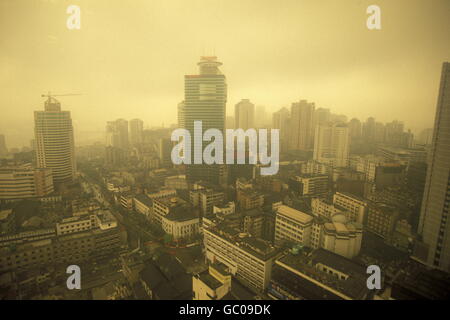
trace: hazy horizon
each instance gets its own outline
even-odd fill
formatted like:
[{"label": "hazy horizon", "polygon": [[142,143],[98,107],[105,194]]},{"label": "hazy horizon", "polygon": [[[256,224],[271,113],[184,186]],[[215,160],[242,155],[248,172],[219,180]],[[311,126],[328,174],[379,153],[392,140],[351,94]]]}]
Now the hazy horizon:
[{"label": "hazy horizon", "polygon": [[[235,103],[246,98],[272,112],[301,99],[315,102],[317,108],[329,108],[332,112],[358,118],[363,121],[372,115],[378,121],[387,122],[397,119],[405,122],[405,127],[416,131],[433,126],[442,62],[450,60],[450,42],[447,35],[450,30],[450,0],[425,1],[355,1],[344,4],[338,1],[223,1],[212,0],[192,1],[133,1],[126,3],[116,0],[80,1],[51,1],[1,0],[0,5],[0,68],[1,104],[0,134],[5,134],[8,148],[28,145],[33,136],[33,110],[43,110],[43,93],[82,93],[82,96],[60,97],[62,109],[71,111],[77,139],[84,132],[103,132],[107,120],[141,118],[147,127],[176,124],[177,104],[184,98],[184,74],[197,74],[197,63],[201,55],[216,55],[223,64],[221,70],[227,76],[228,90],[227,115],[233,115]],[[366,28],[366,8],[373,3],[381,7],[382,30],[372,32]],[[71,3],[81,7],[81,30],[68,30],[66,9]]]}]

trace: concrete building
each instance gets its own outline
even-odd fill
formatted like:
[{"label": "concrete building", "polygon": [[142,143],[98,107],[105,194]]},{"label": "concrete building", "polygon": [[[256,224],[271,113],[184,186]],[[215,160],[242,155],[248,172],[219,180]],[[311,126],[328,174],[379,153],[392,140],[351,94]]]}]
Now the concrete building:
[{"label": "concrete building", "polygon": [[220,262],[224,264],[229,268],[231,273],[246,285],[258,291],[264,291],[269,284],[273,262],[280,252],[278,248],[274,247],[267,241],[247,235],[234,228],[230,228],[225,225],[217,225],[213,224],[203,228],[204,242],[206,259],[212,263]]},{"label": "concrete building", "polygon": [[110,146],[118,148],[124,150],[128,150],[129,146],[129,134],[128,121],[124,119],[118,119],[114,121],[108,121],[106,127],[106,146]]},{"label": "concrete building", "polygon": [[225,264],[220,263],[209,265],[208,270],[193,276],[193,300],[220,300],[224,298],[231,290],[232,277]]},{"label": "concrete building", "polygon": [[[93,222],[89,216],[89,222],[83,218],[79,218],[78,222],[74,220],[65,221],[61,221],[58,228],[60,230],[59,234],[52,232],[46,232],[24,239],[16,241],[14,247],[8,246],[4,246],[0,247],[0,272],[12,270],[17,271],[25,271],[29,269],[52,264],[66,264],[81,263],[86,261],[93,257],[97,258],[116,253],[122,244],[123,239],[121,230],[117,227],[117,222],[110,212],[106,211],[96,213]],[[91,223],[90,228],[86,229],[87,225],[76,225],[84,222],[85,223]],[[68,232],[62,233],[67,230]]]},{"label": "concrete building", "polygon": [[298,243],[306,246],[310,246],[313,218],[311,215],[284,205],[277,208],[275,227],[275,242],[281,244],[287,242],[294,243]]},{"label": "concrete building", "polygon": [[53,193],[54,189],[52,171],[52,169],[46,168],[34,168],[30,165],[17,165],[19,166],[4,167],[0,167],[0,199],[23,199],[37,197],[41,197]]},{"label": "concrete building", "polygon": [[180,198],[176,196],[169,196],[160,198],[153,199],[153,208],[152,217],[158,224],[162,226],[163,221],[163,217],[167,215],[177,207],[181,207],[185,208],[187,206],[187,202]]},{"label": "concrete building", "polygon": [[317,126],[315,130],[314,143],[314,150],[313,159],[319,162],[327,164],[336,167],[346,167],[349,163],[349,144],[350,140],[348,127],[344,124],[331,124]]},{"label": "concrete building", "polygon": [[174,206],[169,209],[169,213],[162,216],[162,227],[166,234],[171,235],[173,240],[177,241],[183,239],[191,239],[199,233],[199,217],[192,212],[192,208],[185,206]]},{"label": "concrete building", "polygon": [[153,207],[153,202],[147,195],[143,194],[139,194],[134,197],[133,202],[134,200],[134,207],[136,211],[146,216],[146,217],[150,217],[152,213]]},{"label": "concrete building", "polygon": [[140,119],[133,119],[129,121],[129,130],[130,136],[129,134],[130,143],[133,147],[134,146],[141,144],[143,140],[143,126],[144,122]]},{"label": "concrete building", "polygon": [[419,232],[421,235],[427,251],[422,259],[428,264],[448,272],[450,271],[450,224],[448,220],[450,200],[450,119],[450,62],[444,62],[442,69],[441,80],[436,111],[433,138],[424,194],[419,225]]},{"label": "concrete building", "polygon": [[72,182],[76,174],[76,164],[74,142],[73,129],[70,111],[61,111],[61,105],[59,101],[49,96],[45,103],[45,111],[34,111],[34,125],[36,145],[36,157],[37,167],[42,168],[47,168],[52,169],[53,180],[55,184]]},{"label": "concrete building", "polygon": [[305,100],[299,100],[301,101],[292,104],[291,108],[291,112],[290,127],[291,137],[289,147],[290,150],[299,150],[308,151],[312,150],[314,142],[314,119],[315,103],[309,103]]},{"label": "concrete building", "polygon": [[[226,105],[227,97],[227,86],[225,77],[221,72],[219,68],[222,64],[216,57],[208,56],[210,57],[202,57],[198,64],[199,68],[199,75],[185,75],[185,95],[184,104],[178,109],[183,115],[179,115],[180,127],[187,129],[190,133],[192,138],[194,135],[194,121],[202,121],[202,127],[203,131],[214,128],[224,132],[225,126]],[[193,183],[202,180],[217,185],[221,185],[223,177],[222,165],[191,164],[186,166],[186,174],[189,182]]]},{"label": "concrete building", "polygon": [[279,129],[280,148],[279,149],[282,153],[288,150],[290,131],[290,113],[288,109],[286,108],[282,108],[278,111],[273,113],[272,122],[272,128],[275,129]]},{"label": "concrete building", "polygon": [[310,253],[305,250],[301,251],[297,249],[287,254],[276,260],[273,269],[271,282],[268,291],[269,296],[278,300],[362,300],[370,298],[370,291],[366,286],[367,276],[365,267],[351,260],[326,250],[322,249],[315,250]]},{"label": "concrete building", "polygon": [[389,241],[391,240],[393,235],[394,229],[399,217],[399,212],[395,207],[382,203],[373,203],[368,206],[367,217],[367,221],[366,226],[367,230]]},{"label": "concrete building", "polygon": [[323,196],[328,192],[328,188],[329,178],[327,175],[319,174],[302,174],[304,175],[292,177],[289,181],[289,189],[295,192],[298,192],[300,196],[313,197],[319,197]]},{"label": "concrete building", "polygon": [[348,193],[340,192],[336,192],[333,196],[333,202],[336,207],[345,209],[346,214],[350,221],[358,222],[360,224],[365,224],[365,220],[368,203],[366,200],[355,195]]}]

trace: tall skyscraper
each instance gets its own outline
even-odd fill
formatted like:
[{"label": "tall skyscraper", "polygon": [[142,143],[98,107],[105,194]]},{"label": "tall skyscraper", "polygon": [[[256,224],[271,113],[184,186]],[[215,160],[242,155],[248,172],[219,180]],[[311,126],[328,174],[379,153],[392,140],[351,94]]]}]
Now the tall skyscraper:
[{"label": "tall skyscraper", "polygon": [[249,99],[242,99],[240,102],[235,105],[235,128],[240,128],[244,130],[246,130],[250,128],[255,128],[255,107],[253,103],[251,103]]},{"label": "tall skyscraper", "polygon": [[118,119],[114,121],[108,121],[106,127],[106,145],[122,149],[123,150],[127,150],[129,146],[128,127],[128,121],[123,119]]},{"label": "tall skyscraper", "polygon": [[6,144],[5,136],[1,134],[0,137],[0,157],[6,156],[8,154],[8,150]]},{"label": "tall skyscraper", "polygon": [[450,194],[450,62],[444,62],[442,69],[441,79],[436,111],[433,137],[428,166],[426,182],[419,224],[419,232],[426,247],[427,251],[423,258],[428,264],[446,271],[450,272],[450,221],[448,221],[449,216]]},{"label": "tall skyscraper", "polygon": [[56,184],[70,182],[74,179],[76,172],[76,164],[74,148],[74,140],[73,129],[70,111],[61,111],[61,103],[54,98],[49,96],[45,103],[45,107],[44,111],[34,111],[35,130],[36,154],[37,167],[44,168],[51,168],[54,182]]},{"label": "tall skyscraper", "polygon": [[344,124],[334,124],[330,123],[326,125],[320,125],[316,127],[316,130],[314,144],[314,150],[313,159],[319,162],[328,164],[334,167],[344,167],[348,166],[349,156],[349,128]]},{"label": "tall skyscraper", "polygon": [[143,133],[143,121],[140,119],[131,119],[129,123],[130,143],[133,147],[142,143]]},{"label": "tall skyscraper", "polygon": [[[214,128],[224,132],[225,126],[227,91],[226,78],[221,72],[219,68],[222,64],[215,56],[202,57],[199,63],[199,75],[185,75],[185,95],[184,104],[181,109],[182,115],[178,118],[183,120],[182,126],[190,132],[192,138],[194,135],[194,121],[202,121],[202,126],[203,132],[211,128]],[[223,166],[219,165],[192,164],[187,166],[186,171],[188,180],[190,183],[201,180],[214,184],[221,184],[223,175]]]},{"label": "tall skyscraper", "polygon": [[299,150],[308,151],[313,148],[314,132],[314,119],[315,103],[308,103],[305,99],[291,105],[291,119],[290,124],[291,134],[290,145],[289,150]]}]

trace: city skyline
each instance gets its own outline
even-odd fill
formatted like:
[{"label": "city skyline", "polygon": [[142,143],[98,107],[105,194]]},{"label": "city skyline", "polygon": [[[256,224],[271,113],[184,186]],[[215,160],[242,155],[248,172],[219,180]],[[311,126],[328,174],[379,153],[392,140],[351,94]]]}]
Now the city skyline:
[{"label": "city skyline", "polygon": [[[164,312],[178,316],[277,315],[289,299],[306,306],[308,300],[450,300],[450,227],[448,216],[450,201],[450,44],[445,38],[450,30],[450,2],[391,1],[379,0],[377,5],[365,0],[351,2],[286,0],[284,5],[266,0],[246,2],[229,0],[153,1],[136,0],[121,6],[117,0],[78,1],[36,0],[25,7],[24,2],[0,1],[0,41],[6,45],[0,52],[0,85],[4,85],[6,94],[0,96],[0,105],[9,100],[0,117],[0,300],[172,300]],[[192,300],[215,300],[214,306],[193,306]],[[214,47],[194,56],[200,45]],[[17,20],[24,23],[15,30],[11,27]],[[316,29],[294,29],[314,24]],[[57,25],[64,16],[65,28]],[[10,10],[15,20],[3,13]],[[275,304],[282,308],[269,312]]]},{"label": "city skyline", "polygon": [[[375,33],[365,27],[366,16],[364,3],[340,6],[329,2],[322,4],[300,4],[290,1],[282,8],[263,1],[256,9],[255,4],[244,3],[236,14],[236,3],[211,2],[204,13],[197,13],[192,9],[203,4],[199,0],[192,8],[180,2],[146,4],[142,2],[124,8],[120,6],[121,22],[130,25],[129,31],[116,31],[127,39],[124,45],[114,42],[104,27],[118,28],[108,20],[114,18],[120,4],[113,1],[108,2],[108,15],[102,10],[104,3],[80,1],[83,11],[83,24],[80,30],[72,31],[65,28],[65,7],[63,2],[38,2],[29,6],[22,2],[1,2],[3,9],[0,21],[2,28],[5,48],[0,55],[0,64],[5,73],[2,82],[7,94],[0,96],[0,104],[7,106],[0,121],[0,127],[10,147],[27,146],[32,134],[29,112],[39,106],[38,96],[49,90],[56,93],[83,93],[78,97],[65,98],[62,103],[73,112],[75,133],[81,143],[90,133],[102,131],[106,120],[90,116],[93,110],[114,118],[126,117],[122,109],[126,104],[128,119],[140,118],[149,126],[169,125],[176,122],[177,105],[182,99],[181,91],[183,84],[178,75],[191,73],[195,70],[190,62],[202,55],[217,55],[225,63],[223,71],[229,76],[229,94],[227,115],[233,115],[233,106],[243,99],[250,99],[256,106],[263,105],[272,113],[302,98],[314,102],[318,108],[330,108],[333,112],[363,121],[371,116],[382,122],[401,120],[415,132],[433,126],[430,109],[434,110],[438,75],[441,61],[449,60],[449,44],[444,33],[449,23],[444,14],[450,5],[445,1],[429,4],[421,2],[378,2],[383,11],[383,28]],[[181,33],[163,21],[176,14],[177,10],[191,12],[192,31],[200,32],[192,46],[186,46]],[[110,44],[97,50],[98,57],[90,58],[83,51],[95,49],[97,45],[92,41],[101,35]],[[218,17],[218,21],[231,21],[235,23],[211,24],[207,31],[200,27],[208,13]],[[233,46],[224,35],[239,27],[244,31]],[[267,33],[277,40],[269,50],[261,35]],[[240,14],[243,18],[251,12],[256,14],[248,25],[236,21]],[[33,60],[26,52],[35,51],[39,58],[32,68],[26,68]],[[265,19],[281,26],[269,30],[261,23]],[[25,85],[25,94],[16,89],[21,80]],[[162,39],[165,34],[173,35],[170,45]],[[329,22],[319,27],[314,22],[314,18]],[[9,110],[23,110],[24,118]],[[22,80],[38,78],[29,85]],[[432,44],[426,35],[434,34]],[[210,35],[219,34],[220,41]],[[183,48],[175,52],[171,46]],[[238,50],[250,46],[251,50]],[[41,70],[45,64],[45,77]],[[139,18],[130,20],[136,13]],[[42,8],[38,13],[32,8]],[[408,13],[401,9],[408,6]],[[17,26],[17,20],[24,22]],[[26,31],[27,37],[20,37]],[[12,16],[21,18],[11,20]],[[162,13],[159,17],[154,12]],[[414,23],[419,18],[420,24]]]}]

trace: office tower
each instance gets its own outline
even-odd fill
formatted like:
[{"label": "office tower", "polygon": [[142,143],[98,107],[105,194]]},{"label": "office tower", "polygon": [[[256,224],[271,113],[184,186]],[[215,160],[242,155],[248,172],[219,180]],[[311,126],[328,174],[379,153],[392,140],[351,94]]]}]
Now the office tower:
[{"label": "office tower", "polygon": [[273,112],[272,123],[272,128],[280,130],[279,134],[280,140],[280,151],[284,152],[288,149],[289,135],[289,126],[290,120],[289,115],[290,117],[289,110],[286,108],[281,108],[280,110],[274,113]]},{"label": "office tower", "polygon": [[163,167],[172,167],[171,154],[173,144],[172,141],[168,138],[161,138],[159,142],[159,152],[160,166]]},{"label": "office tower", "polygon": [[450,63],[446,61],[443,65],[435,118],[434,130],[431,151],[428,165],[426,182],[419,224],[419,232],[428,251],[425,257],[427,264],[431,265],[446,271],[450,271],[450,222],[448,221],[450,200],[450,93]]},{"label": "office tower", "polygon": [[235,128],[237,129],[241,129],[246,130],[250,128],[255,128],[255,108],[254,104],[251,103],[249,99],[242,99],[240,102],[235,105]]},{"label": "office tower", "polygon": [[114,121],[108,121],[106,127],[106,145],[122,149],[123,150],[127,150],[129,145],[128,130],[128,121],[123,119],[118,119]]},{"label": "office tower", "polygon": [[311,150],[313,146],[314,134],[314,130],[313,126],[314,122],[314,113],[315,107],[314,103],[308,103],[305,99],[291,105],[291,120],[290,124],[291,134],[290,145],[289,150],[300,150],[307,151]]},{"label": "office tower", "polygon": [[348,123],[350,137],[353,139],[360,139],[362,135],[362,125],[359,119],[354,118],[350,120],[349,125]]},{"label": "office tower", "polygon": [[6,156],[8,154],[8,150],[6,145],[5,136],[1,134],[0,137],[0,157]]},{"label": "office tower", "polygon": [[334,167],[344,167],[348,166],[349,152],[349,130],[347,126],[343,124],[330,124],[316,127],[313,159],[319,162],[328,164]]},{"label": "office tower", "polygon": [[36,154],[37,167],[44,168],[48,168],[52,169],[53,180],[55,184],[70,182],[74,179],[76,172],[76,164],[74,148],[74,142],[73,129],[70,111],[61,111],[61,103],[54,98],[49,96],[45,103],[45,107],[44,111],[34,111],[35,128]]},{"label": "office tower", "polygon": [[143,133],[143,121],[140,119],[131,119],[129,123],[130,142],[133,147],[142,143]]},{"label": "office tower", "polygon": [[[221,72],[219,68],[222,64],[213,56],[201,57],[199,64],[199,75],[185,75],[185,98],[182,110],[183,127],[189,131],[192,137],[194,137],[194,121],[202,121],[202,126],[203,132],[211,128],[217,129],[223,132],[225,127],[225,121],[227,94],[226,78]],[[186,167],[187,178],[190,183],[201,180],[215,184],[222,184],[223,172],[220,165],[191,164]],[[194,151],[190,154],[194,155]]]}]

